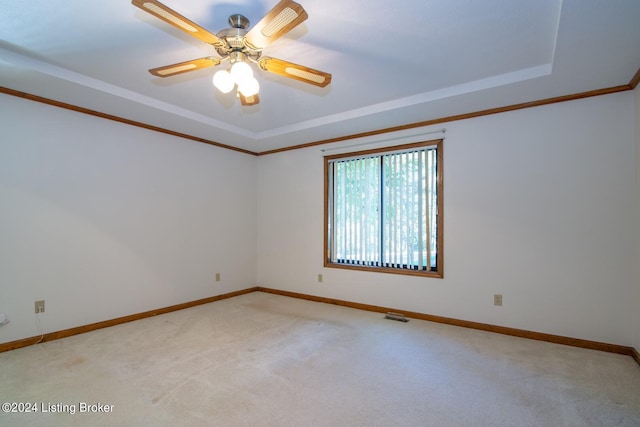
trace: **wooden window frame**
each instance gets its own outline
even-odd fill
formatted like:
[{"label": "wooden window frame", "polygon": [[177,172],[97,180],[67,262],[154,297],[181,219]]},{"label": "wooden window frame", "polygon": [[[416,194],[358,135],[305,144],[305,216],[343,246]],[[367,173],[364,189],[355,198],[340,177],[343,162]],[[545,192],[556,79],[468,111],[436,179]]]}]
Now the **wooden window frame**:
[{"label": "wooden window frame", "polygon": [[[444,169],[443,156],[443,139],[437,139],[387,147],[324,156],[324,245],[323,249],[324,267],[342,269],[395,274],[436,278],[444,278],[444,188],[443,175]],[[348,264],[332,262],[329,234],[330,206],[329,195],[330,175],[330,163],[337,159],[349,157],[362,157],[373,154],[378,155],[417,148],[426,148],[435,147],[437,151],[437,171],[436,175],[437,195],[437,256],[436,269],[428,271],[376,266],[371,266]]]}]

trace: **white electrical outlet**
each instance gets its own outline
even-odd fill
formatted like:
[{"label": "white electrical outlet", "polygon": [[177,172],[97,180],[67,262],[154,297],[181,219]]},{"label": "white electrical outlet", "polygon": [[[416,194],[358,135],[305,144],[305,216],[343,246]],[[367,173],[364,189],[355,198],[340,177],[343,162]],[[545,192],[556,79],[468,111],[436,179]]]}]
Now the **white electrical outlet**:
[{"label": "white electrical outlet", "polygon": [[502,306],[502,294],[494,294],[494,305],[497,306]]},{"label": "white electrical outlet", "polygon": [[322,283],[323,281],[323,276],[322,274],[318,274],[317,277],[317,279],[318,283]]}]

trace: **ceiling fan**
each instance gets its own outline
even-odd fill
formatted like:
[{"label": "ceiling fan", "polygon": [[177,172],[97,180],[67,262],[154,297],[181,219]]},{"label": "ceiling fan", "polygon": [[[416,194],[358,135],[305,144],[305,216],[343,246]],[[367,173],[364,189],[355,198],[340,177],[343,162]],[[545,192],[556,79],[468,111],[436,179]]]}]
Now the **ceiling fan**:
[{"label": "ceiling fan", "polygon": [[214,76],[213,81],[215,86],[225,94],[237,87],[237,94],[243,105],[254,105],[259,103],[259,85],[253,74],[250,63],[255,63],[263,70],[320,87],[326,87],[331,81],[331,74],[283,60],[262,55],[262,50],[271,43],[307,19],[308,15],[301,5],[291,0],[282,0],[271,10],[249,31],[249,20],[241,14],[234,14],[229,17],[230,28],[224,29],[215,35],[156,0],[132,0],[133,5],[214,47],[220,58],[210,56],[151,69],[150,73],[159,77],[167,77],[204,68],[216,66],[225,61],[229,61],[231,65],[230,70],[219,70]]}]

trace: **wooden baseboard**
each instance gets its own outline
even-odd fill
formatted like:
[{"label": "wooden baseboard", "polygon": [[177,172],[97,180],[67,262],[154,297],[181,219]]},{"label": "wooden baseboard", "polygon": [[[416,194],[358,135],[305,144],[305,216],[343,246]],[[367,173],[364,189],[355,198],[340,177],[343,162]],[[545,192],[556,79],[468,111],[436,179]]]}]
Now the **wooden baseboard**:
[{"label": "wooden baseboard", "polygon": [[590,349],[631,356],[640,364],[640,354],[632,347],[561,336],[512,328],[481,323],[401,310],[394,308],[364,304],[330,298],[316,296],[262,287],[258,287],[258,291],[342,306],[363,310],[383,313],[390,312],[403,314],[405,317],[480,330],[513,336]]},{"label": "wooden baseboard", "polygon": [[205,304],[257,291],[353,308],[368,311],[384,313],[389,312],[400,313],[407,317],[439,323],[463,327],[519,337],[578,347],[631,356],[640,366],[640,354],[636,348],[567,337],[500,326],[462,320],[402,310],[391,308],[299,293],[257,286],[254,287],[197,300],[135,314],[46,334],[42,337],[37,336],[0,344],[0,353],[32,345],[37,343],[50,341],[125,323]]},{"label": "wooden baseboard", "polygon": [[37,336],[0,344],[0,353],[32,345],[37,343],[50,341],[100,329],[120,324],[142,319],[188,308],[253,292],[259,289],[256,287],[246,289],[232,292],[188,302],[148,311],[90,324],[45,334],[41,337]]}]

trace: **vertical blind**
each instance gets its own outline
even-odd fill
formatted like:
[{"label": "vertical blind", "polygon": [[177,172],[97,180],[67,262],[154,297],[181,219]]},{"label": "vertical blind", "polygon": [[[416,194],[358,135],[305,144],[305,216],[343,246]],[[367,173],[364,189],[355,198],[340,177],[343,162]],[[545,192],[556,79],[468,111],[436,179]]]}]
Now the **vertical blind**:
[{"label": "vertical blind", "polygon": [[401,152],[385,153],[355,158],[330,160],[329,177],[329,229],[330,257],[332,262],[359,265],[430,271],[436,269],[437,257],[437,148],[433,146]]}]

